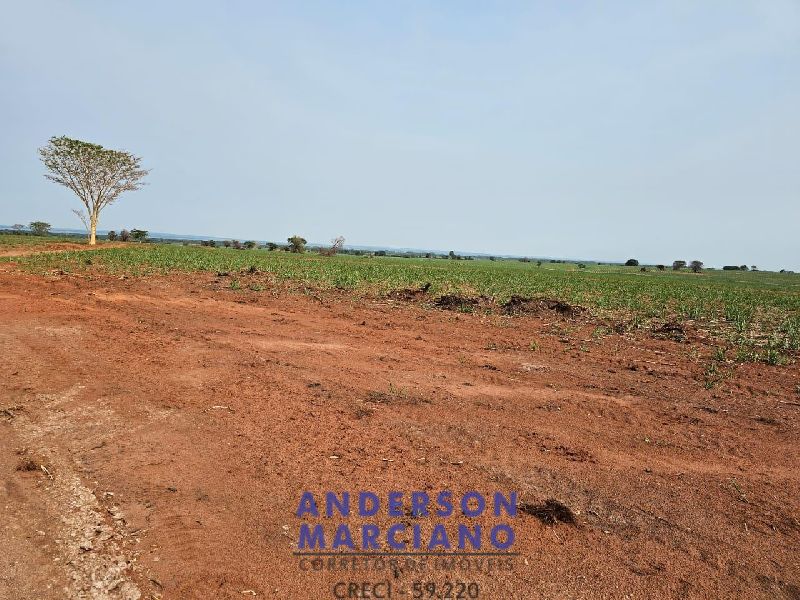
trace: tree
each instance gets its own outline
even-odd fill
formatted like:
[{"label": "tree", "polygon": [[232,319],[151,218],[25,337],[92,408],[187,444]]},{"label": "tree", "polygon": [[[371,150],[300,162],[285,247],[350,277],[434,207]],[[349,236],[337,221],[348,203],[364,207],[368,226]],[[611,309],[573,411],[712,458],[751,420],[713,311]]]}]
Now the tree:
[{"label": "tree", "polygon": [[112,230],[108,232],[107,237],[109,241],[114,241],[117,239],[117,235],[115,231],[113,230]]},{"label": "tree", "polygon": [[254,241],[246,241],[244,244],[245,248],[249,249],[253,249],[257,247],[257,243]]},{"label": "tree", "polygon": [[689,266],[694,273],[698,273],[702,270],[703,266],[703,262],[698,260],[692,260]]},{"label": "tree", "polygon": [[738,268],[742,271],[748,271],[748,266],[746,265],[742,265]]},{"label": "tree", "polygon": [[657,270],[662,271],[664,271],[666,267],[662,264],[657,264],[659,265],[656,265]]},{"label": "tree", "polygon": [[46,222],[40,221],[34,221],[29,224],[29,228],[33,233],[35,235],[45,235],[49,234],[51,228],[51,224]]},{"label": "tree", "polygon": [[455,252],[451,250],[448,254],[449,259],[454,260],[456,257]]},{"label": "tree", "polygon": [[22,231],[25,228],[24,225],[20,224],[14,224],[11,229],[16,233],[18,233]]},{"label": "tree", "polygon": [[132,240],[141,242],[146,241],[149,232],[146,230],[142,230],[134,228],[130,232],[130,237]]},{"label": "tree", "polygon": [[751,271],[758,271],[758,270],[757,266],[753,265],[750,268]]},{"label": "tree", "polygon": [[339,252],[342,248],[346,239],[342,236],[339,236],[331,240],[331,247],[324,249],[320,249],[320,253],[324,256],[333,256]]},{"label": "tree", "polygon": [[120,233],[120,240],[123,242],[128,242],[130,239],[130,233],[127,229],[123,229]]},{"label": "tree", "polygon": [[272,242],[268,242],[267,244],[267,248],[269,251],[273,251],[277,250],[279,246],[276,243]]},{"label": "tree", "polygon": [[636,259],[629,259],[625,262],[625,266],[639,266],[639,261]]},{"label": "tree", "polygon": [[86,212],[78,211],[88,230],[89,244],[96,245],[96,233],[99,216],[103,209],[114,202],[123,192],[138,190],[143,184],[142,180],[149,172],[140,166],[141,159],[125,151],[106,149],[100,145],[62,136],[51,138],[46,146],[39,149],[40,158],[49,172],[44,177],[72,190],[82,202]]},{"label": "tree", "polygon": [[297,235],[295,235],[287,239],[289,246],[290,251],[294,253],[302,253],[305,251],[305,247],[308,241]]},{"label": "tree", "polygon": [[240,241],[238,240],[232,240],[231,242],[231,246],[235,249],[239,250],[242,249],[242,245]]},{"label": "tree", "polygon": [[684,268],[687,264],[685,260],[677,260],[675,261],[674,261],[672,266],[673,270],[678,271],[679,271]]}]

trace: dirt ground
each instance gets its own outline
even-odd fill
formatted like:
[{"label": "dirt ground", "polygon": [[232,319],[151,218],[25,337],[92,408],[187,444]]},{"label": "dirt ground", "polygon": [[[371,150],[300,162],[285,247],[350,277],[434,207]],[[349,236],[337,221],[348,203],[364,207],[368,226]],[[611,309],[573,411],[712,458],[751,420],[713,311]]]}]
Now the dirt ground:
[{"label": "dirt ground", "polygon": [[[21,275],[8,266],[0,270],[0,503],[0,599],[99,598],[334,598],[335,583],[392,581],[396,598],[412,598],[415,580],[477,582],[485,599],[582,598],[800,598],[800,393],[800,366],[727,365],[724,379],[710,390],[702,384],[711,348],[642,334],[594,336],[592,324],[547,311],[535,316],[464,314],[391,300],[361,300],[342,294],[234,291],[215,275],[137,278]],[[408,565],[376,571],[302,571],[297,555],[299,497],[303,490],[322,491],[518,491],[522,502],[537,506],[554,499],[570,509],[575,523],[552,522],[521,512],[513,521],[516,537],[512,569],[490,569],[476,559],[467,570],[418,572]]]}]

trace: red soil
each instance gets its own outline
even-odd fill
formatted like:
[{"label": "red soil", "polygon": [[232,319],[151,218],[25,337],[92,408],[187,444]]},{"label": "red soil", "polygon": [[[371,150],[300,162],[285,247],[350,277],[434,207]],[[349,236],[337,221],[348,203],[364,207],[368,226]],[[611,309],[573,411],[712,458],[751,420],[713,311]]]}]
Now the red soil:
[{"label": "red soil", "polygon": [[[481,598],[799,598],[800,592],[800,481],[798,443],[800,367],[752,364],[723,366],[727,377],[709,391],[702,383],[711,348],[642,336],[592,337],[592,325],[553,314],[536,317],[452,313],[398,302],[360,300],[343,295],[309,295],[229,290],[211,275],[137,279],[34,276],[0,270],[0,507],[4,508],[0,540],[0,598],[136,598],[331,598],[335,582],[389,580],[409,593],[415,580],[479,582]],[[390,490],[519,491],[523,503],[540,504],[553,498],[572,510],[575,524],[548,524],[526,513],[512,520],[516,533],[514,570],[414,573],[405,568],[376,572],[305,572],[295,555],[299,523],[294,514],[302,490],[373,490],[385,496]]]}]

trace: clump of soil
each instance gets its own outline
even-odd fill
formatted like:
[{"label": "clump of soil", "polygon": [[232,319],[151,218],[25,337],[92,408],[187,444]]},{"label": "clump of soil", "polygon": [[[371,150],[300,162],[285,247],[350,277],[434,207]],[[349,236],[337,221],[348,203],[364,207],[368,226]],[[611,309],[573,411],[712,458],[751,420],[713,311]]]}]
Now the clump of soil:
[{"label": "clump of soil", "polygon": [[676,322],[668,322],[653,328],[653,333],[657,336],[661,336],[676,340],[677,341],[682,341],[685,337],[686,333],[684,327],[680,324]]},{"label": "clump of soil", "polygon": [[17,466],[15,470],[25,472],[30,472],[39,471],[40,467],[34,460],[30,459],[23,459]]},{"label": "clump of soil", "polygon": [[453,310],[463,312],[471,312],[483,302],[487,302],[489,299],[483,296],[475,297],[463,296],[456,294],[447,294],[435,299],[434,306],[447,310]]},{"label": "clump of soil", "polygon": [[543,504],[525,503],[519,505],[518,508],[521,512],[535,517],[543,523],[547,525],[554,525],[558,523],[575,524],[575,518],[570,508],[555,499],[548,499]]},{"label": "clump of soil", "polygon": [[408,301],[412,301],[420,299],[426,296],[431,286],[431,283],[426,283],[418,288],[406,288],[390,291],[387,295],[388,298],[395,300]]},{"label": "clump of soil", "polygon": [[506,314],[510,315],[521,314],[533,314],[540,313],[546,310],[551,310],[568,317],[574,317],[586,311],[584,307],[573,305],[561,300],[542,298],[537,299],[514,295],[507,302],[502,305],[502,311]]}]

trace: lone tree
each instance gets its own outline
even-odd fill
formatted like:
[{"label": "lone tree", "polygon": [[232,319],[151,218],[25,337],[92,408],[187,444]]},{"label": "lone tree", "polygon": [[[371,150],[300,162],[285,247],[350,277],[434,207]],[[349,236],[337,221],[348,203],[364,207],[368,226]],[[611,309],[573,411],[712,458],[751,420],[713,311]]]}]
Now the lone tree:
[{"label": "lone tree", "polygon": [[675,261],[674,261],[672,266],[673,270],[678,271],[679,271],[684,268],[687,264],[685,260],[677,260]]},{"label": "lone tree", "polygon": [[51,228],[51,224],[46,222],[40,221],[34,221],[29,224],[29,228],[34,235],[48,235]]},{"label": "lone tree", "polygon": [[696,260],[692,260],[689,266],[694,273],[699,273],[702,269],[704,264],[702,261]]},{"label": "lone tree", "polygon": [[297,235],[295,235],[287,239],[289,246],[290,251],[294,253],[302,253],[305,251],[305,247],[308,241]]},{"label": "lone tree", "polygon": [[629,259],[625,262],[625,266],[639,266],[639,261],[635,259]]},{"label": "lone tree", "polygon": [[136,241],[142,242],[146,241],[149,233],[147,230],[142,230],[134,228],[130,232],[130,238]]},{"label": "lone tree", "polygon": [[75,193],[84,205],[85,211],[77,211],[88,230],[90,246],[96,244],[96,231],[100,212],[107,206],[113,203],[123,192],[138,190],[143,184],[142,180],[149,171],[140,167],[140,158],[124,151],[107,149],[99,145],[62,136],[51,138],[46,146],[39,149],[41,160],[49,172],[44,175],[47,179],[67,187]]}]

